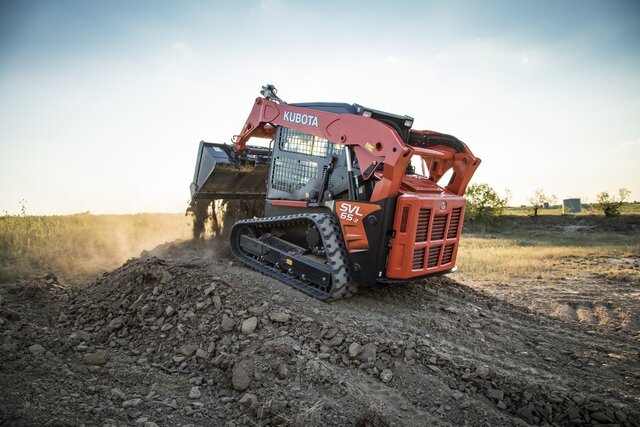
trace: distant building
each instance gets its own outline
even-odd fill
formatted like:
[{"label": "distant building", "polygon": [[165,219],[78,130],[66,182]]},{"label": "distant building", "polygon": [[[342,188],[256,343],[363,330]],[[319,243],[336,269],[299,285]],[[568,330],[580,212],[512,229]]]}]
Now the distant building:
[{"label": "distant building", "polygon": [[578,213],[582,212],[581,211],[581,199],[577,198],[572,198],[568,199],[564,199],[563,202],[563,214]]}]

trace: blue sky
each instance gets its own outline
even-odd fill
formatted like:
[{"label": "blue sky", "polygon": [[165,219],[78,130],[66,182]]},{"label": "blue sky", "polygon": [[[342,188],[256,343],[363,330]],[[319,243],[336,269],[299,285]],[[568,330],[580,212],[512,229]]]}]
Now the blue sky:
[{"label": "blue sky", "polygon": [[414,128],[436,130],[459,136],[484,160],[473,181],[489,183],[499,190],[511,189],[514,204],[523,203],[539,187],[562,198],[572,196],[594,201],[596,193],[627,187],[637,201],[640,195],[640,2],[629,1],[336,2],[314,2],[275,0],[223,2],[187,1],[15,1],[0,1],[0,210],[16,213],[23,198],[31,214],[61,214],[77,212],[116,213],[147,211],[182,211],[187,204],[198,140],[225,142],[241,128],[262,83],[275,83],[285,101],[332,101],[353,102],[416,118]]}]

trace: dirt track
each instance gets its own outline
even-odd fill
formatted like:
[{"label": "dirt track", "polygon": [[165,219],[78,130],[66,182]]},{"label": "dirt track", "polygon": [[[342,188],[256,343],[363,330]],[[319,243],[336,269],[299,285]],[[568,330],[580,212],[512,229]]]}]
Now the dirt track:
[{"label": "dirt track", "polygon": [[353,298],[329,304],[318,302],[213,252],[209,241],[169,244],[106,275],[83,289],[70,289],[51,278],[2,287],[0,424],[13,425],[250,425],[368,425],[372,426],[477,425],[640,425],[640,347],[637,331],[581,322],[549,312],[550,316],[508,303],[498,291],[483,292],[446,277],[413,285],[363,289]]}]

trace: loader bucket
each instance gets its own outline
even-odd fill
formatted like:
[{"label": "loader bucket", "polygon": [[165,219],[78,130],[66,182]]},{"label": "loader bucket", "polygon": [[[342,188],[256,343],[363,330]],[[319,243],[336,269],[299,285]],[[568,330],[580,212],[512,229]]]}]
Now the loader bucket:
[{"label": "loader bucket", "polygon": [[263,156],[255,156],[249,155],[247,161],[242,163],[238,162],[230,145],[205,142],[201,140],[199,148],[193,182],[190,187],[192,201],[201,200],[210,200],[224,199],[228,200],[249,199],[264,199],[266,195],[266,177],[268,165],[267,159]]}]

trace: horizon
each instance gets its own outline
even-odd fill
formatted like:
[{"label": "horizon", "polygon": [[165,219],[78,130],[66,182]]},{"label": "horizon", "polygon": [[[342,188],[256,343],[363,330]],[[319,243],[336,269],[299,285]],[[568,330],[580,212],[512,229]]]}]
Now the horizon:
[{"label": "horizon", "polygon": [[118,1],[107,4],[66,0],[57,2],[20,1],[0,3],[0,208],[0,212],[19,213],[21,200],[26,200],[28,215],[175,213],[186,210],[199,140],[226,142],[240,130],[263,83],[274,83],[281,97],[290,102],[335,101],[361,104],[377,109],[415,117],[414,129],[428,129],[451,134],[464,141],[482,162],[471,183],[488,183],[503,196],[508,188],[513,195],[510,205],[520,207],[539,188],[562,199],[575,197],[592,204],[599,192],[615,193],[622,187],[631,190],[630,200],[640,199],[640,46],[640,4],[630,1],[509,2],[498,0],[483,2],[361,2],[342,4],[331,0],[319,6],[285,0],[245,0],[237,3]]}]

